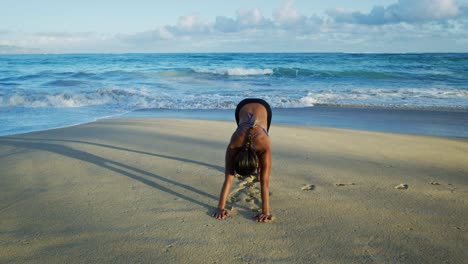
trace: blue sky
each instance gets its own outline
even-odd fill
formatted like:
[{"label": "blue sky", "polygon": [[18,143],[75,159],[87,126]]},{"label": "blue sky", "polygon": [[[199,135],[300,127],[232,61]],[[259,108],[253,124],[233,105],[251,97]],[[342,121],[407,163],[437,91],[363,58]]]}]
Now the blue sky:
[{"label": "blue sky", "polygon": [[77,53],[84,52],[450,52],[468,52],[468,0],[363,0],[355,1],[333,0],[321,1],[299,0],[242,0],[232,1],[184,0],[159,1],[141,0],[127,1],[119,0],[81,1],[61,0],[0,0],[0,53],[17,52]]}]

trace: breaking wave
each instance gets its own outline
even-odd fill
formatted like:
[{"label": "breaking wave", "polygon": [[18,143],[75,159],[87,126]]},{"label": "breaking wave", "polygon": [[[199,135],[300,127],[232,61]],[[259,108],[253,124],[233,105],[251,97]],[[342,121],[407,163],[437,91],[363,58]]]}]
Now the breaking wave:
[{"label": "breaking wave", "polygon": [[439,73],[435,72],[430,74],[428,73],[419,75],[402,71],[401,72],[376,70],[330,70],[312,69],[288,67],[262,68],[250,68],[235,67],[231,68],[196,68],[187,70],[185,69],[175,69],[161,72],[162,75],[171,76],[189,76],[193,74],[225,76],[267,76],[285,78],[289,78],[306,77],[320,79],[338,79],[377,80],[390,80],[439,81],[445,82],[450,81],[455,83],[466,82],[466,75],[455,75],[451,73]]},{"label": "breaking wave", "polygon": [[[327,90],[311,91],[305,96],[299,99],[301,105],[327,104],[348,105],[388,106],[389,107],[401,106],[410,107],[441,107],[468,108],[468,91],[464,90],[428,88],[424,89],[409,88],[387,89],[372,88],[372,89],[357,88],[339,91],[333,90]],[[448,101],[452,103],[449,105],[445,104]]]},{"label": "breaking wave", "polygon": [[[243,99],[243,95],[215,93],[211,94],[176,94],[163,92],[148,88],[123,88],[115,87],[94,90],[71,92],[64,92],[26,91],[18,89],[8,93],[0,91],[0,107],[18,107],[33,108],[37,107],[68,108],[94,106],[104,106],[122,110],[129,110],[151,108],[182,109],[227,109],[234,108],[239,101]],[[273,108],[308,107],[318,104],[374,105],[379,106],[412,106],[461,107],[468,108],[468,91],[455,89],[444,89],[430,88],[424,89],[418,88],[378,89],[353,88],[355,89],[335,90],[331,89],[321,90],[311,90],[301,95],[285,95],[279,92],[259,96],[269,101]],[[451,104],[447,105],[448,100]]]},{"label": "breaking wave", "polygon": [[274,70],[270,69],[250,68],[244,68],[238,67],[240,68],[234,67],[236,68],[223,68],[213,69],[197,68],[192,70],[196,73],[209,74],[221,75],[236,76],[243,76],[262,75],[272,75]]}]

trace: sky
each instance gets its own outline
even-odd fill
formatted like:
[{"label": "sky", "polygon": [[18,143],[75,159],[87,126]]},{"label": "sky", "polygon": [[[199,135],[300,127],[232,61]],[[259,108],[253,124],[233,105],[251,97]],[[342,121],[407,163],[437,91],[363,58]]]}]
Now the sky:
[{"label": "sky", "polygon": [[0,0],[0,53],[114,53],[137,52],[468,52],[468,0],[333,0],[321,1],[299,0],[238,0],[234,1],[204,0],[173,0],[169,1],[143,0],[79,0]]}]

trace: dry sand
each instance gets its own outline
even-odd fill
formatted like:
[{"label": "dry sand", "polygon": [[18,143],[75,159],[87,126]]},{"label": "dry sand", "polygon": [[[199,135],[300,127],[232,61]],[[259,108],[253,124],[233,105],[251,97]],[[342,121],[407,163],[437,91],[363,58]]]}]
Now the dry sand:
[{"label": "dry sand", "polygon": [[[234,122],[151,119],[110,119],[79,126],[15,136],[0,137],[0,263],[462,263],[468,259],[467,221],[468,217],[468,140],[460,139],[320,128],[273,126],[270,131],[273,151],[270,206],[276,220],[270,224],[257,224],[250,217],[258,206],[258,187],[250,183],[237,182],[232,194],[234,214],[225,221],[217,221],[209,215],[216,206],[223,179],[224,151],[235,126]],[[408,188],[395,188],[405,183]]]}]

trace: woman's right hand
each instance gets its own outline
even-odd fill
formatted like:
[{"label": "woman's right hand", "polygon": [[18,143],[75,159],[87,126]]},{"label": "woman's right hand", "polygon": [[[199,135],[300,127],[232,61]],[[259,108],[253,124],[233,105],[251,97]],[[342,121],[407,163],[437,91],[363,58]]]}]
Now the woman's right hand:
[{"label": "woman's right hand", "polygon": [[212,216],[219,220],[225,220],[228,215],[228,211],[225,209],[217,208],[213,215]]}]

